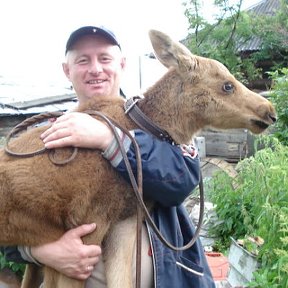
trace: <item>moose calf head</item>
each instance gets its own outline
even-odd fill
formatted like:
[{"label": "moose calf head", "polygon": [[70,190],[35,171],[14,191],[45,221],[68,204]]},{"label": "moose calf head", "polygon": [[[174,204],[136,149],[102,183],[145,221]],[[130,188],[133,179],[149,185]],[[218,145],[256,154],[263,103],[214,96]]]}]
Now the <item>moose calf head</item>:
[{"label": "moose calf head", "polygon": [[[167,35],[159,31],[151,30],[149,34],[155,54],[161,63],[170,70],[160,81],[166,80],[162,84],[162,88],[167,95],[162,95],[162,102],[165,101],[165,105],[161,104],[166,109],[176,112],[171,118],[169,125],[165,127],[179,142],[187,141],[187,135],[208,126],[220,129],[241,128],[247,128],[252,132],[257,134],[263,132],[268,126],[276,121],[276,114],[273,106],[268,100],[258,94],[251,91],[238,81],[228,70],[224,65],[215,60],[193,55],[185,46],[180,43],[172,41]],[[159,94],[159,85],[155,85],[158,89],[154,94]],[[152,93],[148,90],[147,95]],[[175,125],[179,126],[175,130]]]}]

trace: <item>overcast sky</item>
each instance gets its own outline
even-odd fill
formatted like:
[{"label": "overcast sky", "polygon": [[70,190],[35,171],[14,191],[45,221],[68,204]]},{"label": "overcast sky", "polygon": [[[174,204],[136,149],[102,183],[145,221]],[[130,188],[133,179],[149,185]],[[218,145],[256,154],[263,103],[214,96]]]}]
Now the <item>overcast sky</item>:
[{"label": "overcast sky", "polygon": [[[95,0],[51,0],[47,1],[35,0],[9,0],[1,2],[0,17],[0,33],[1,37],[0,60],[0,76],[11,77],[17,81],[29,81],[35,85],[51,82],[64,83],[65,79],[62,72],[61,64],[64,57],[64,50],[66,41],[70,33],[81,26],[103,24],[115,31],[119,38],[124,51],[128,56],[128,62],[135,62],[138,56],[149,52],[151,46],[148,37],[148,30],[152,28],[163,31],[176,40],[180,40],[187,36],[187,29],[188,25],[181,0]],[[244,0],[246,6],[259,1],[260,0]],[[207,6],[206,14],[212,14],[211,8]],[[138,74],[134,67],[130,73]],[[205,3],[212,3],[212,1],[205,1]]]}]

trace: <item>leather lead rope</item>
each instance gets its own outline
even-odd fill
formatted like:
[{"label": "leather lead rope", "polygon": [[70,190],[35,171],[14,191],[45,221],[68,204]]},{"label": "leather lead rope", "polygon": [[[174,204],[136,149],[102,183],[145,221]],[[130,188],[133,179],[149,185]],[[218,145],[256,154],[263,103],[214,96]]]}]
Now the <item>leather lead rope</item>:
[{"label": "leather lead rope", "polygon": [[16,136],[16,135],[24,130],[30,126],[51,118],[62,116],[64,114],[61,112],[45,112],[47,113],[42,113],[31,117],[26,119],[14,127],[7,136],[6,138],[6,142],[4,148],[5,152],[10,155],[12,156],[21,157],[32,157],[43,153],[46,151],[48,151],[48,156],[51,162],[57,165],[64,165],[68,163],[73,160],[76,156],[78,152],[78,148],[73,146],[73,150],[70,157],[66,159],[62,160],[55,158],[54,154],[55,150],[51,149],[47,150],[45,147],[39,149],[35,151],[29,152],[25,152],[19,153],[11,150],[10,146],[9,148],[9,143],[12,137]]},{"label": "leather lead rope", "polygon": [[[125,113],[142,129],[150,133],[161,140],[168,142],[173,145],[176,145],[176,143],[172,137],[168,133],[168,132],[162,129],[158,126],[147,116],[140,109],[137,104],[142,99],[138,96],[136,96],[128,99],[124,104]],[[172,250],[177,251],[185,250],[191,248],[194,244],[199,236],[204,216],[204,207],[205,203],[204,198],[204,192],[203,179],[202,174],[200,169],[199,193],[200,195],[200,205],[199,218],[197,228],[193,237],[190,242],[182,247],[176,247],[167,242],[165,238],[161,234],[157,227],[155,225],[153,221],[154,220],[150,221],[151,218],[146,216],[146,211],[145,213],[146,219],[162,243]]]},{"label": "leather lead rope", "polygon": [[12,137],[17,135],[19,133],[28,128],[28,127],[47,119],[61,116],[64,113],[60,112],[46,112],[48,113],[43,113],[36,115],[33,116],[26,119],[14,127],[9,133],[6,138],[6,142],[4,148],[6,153],[12,156],[23,157],[30,157],[35,156],[42,153],[46,151],[46,148],[44,147],[36,151],[24,153],[20,153],[12,151],[9,146],[9,143]]},{"label": "leather lead rope", "polygon": [[[137,143],[128,130],[125,129],[111,119],[100,112],[91,110],[85,111],[85,113],[99,117],[103,119],[111,129],[119,146],[132,186],[137,199],[143,203],[141,206],[137,205],[137,226],[136,237],[137,241],[136,246],[136,288],[141,288],[141,258],[142,236],[142,228],[143,216],[142,207],[144,203],[142,199],[143,197],[143,184],[141,154]],[[47,119],[57,117],[63,115],[63,113],[53,112],[52,113],[48,112],[33,116],[25,120],[13,128],[6,138],[6,143],[4,148],[6,153],[15,157],[32,157],[43,153],[47,151],[50,159],[54,164],[59,165],[66,164],[74,159],[77,155],[78,149],[74,148],[72,156],[65,160],[60,162],[54,159],[51,153],[54,149],[49,150],[44,147],[36,151],[25,153],[20,153],[13,151],[9,148],[9,143],[12,137],[16,135],[28,127]],[[123,131],[131,140],[135,150],[137,169],[137,182],[135,178],[123,144],[115,128],[117,127]]]}]

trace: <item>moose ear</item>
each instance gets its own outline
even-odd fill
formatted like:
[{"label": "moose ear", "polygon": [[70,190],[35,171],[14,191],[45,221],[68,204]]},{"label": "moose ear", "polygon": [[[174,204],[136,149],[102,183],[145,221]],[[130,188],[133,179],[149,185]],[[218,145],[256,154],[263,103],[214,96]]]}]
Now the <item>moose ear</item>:
[{"label": "moose ear", "polygon": [[196,61],[197,56],[194,56],[185,46],[178,42],[174,41],[167,35],[162,32],[155,30],[150,30],[149,35],[151,42],[155,55],[162,64],[167,68],[173,67],[177,68],[181,71],[186,70],[190,70],[192,65],[192,69],[196,67],[197,59]]}]

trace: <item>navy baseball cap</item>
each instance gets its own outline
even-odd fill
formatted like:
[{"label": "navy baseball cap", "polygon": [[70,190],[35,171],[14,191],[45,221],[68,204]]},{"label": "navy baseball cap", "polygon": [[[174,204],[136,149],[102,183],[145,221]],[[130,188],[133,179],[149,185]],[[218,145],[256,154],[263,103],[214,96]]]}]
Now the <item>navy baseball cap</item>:
[{"label": "navy baseball cap", "polygon": [[121,47],[115,35],[112,31],[108,29],[103,26],[95,27],[97,26],[84,26],[72,32],[66,44],[65,56],[69,50],[71,50],[73,45],[82,37],[86,35],[100,35],[111,41],[112,44],[117,45],[121,50]]}]

